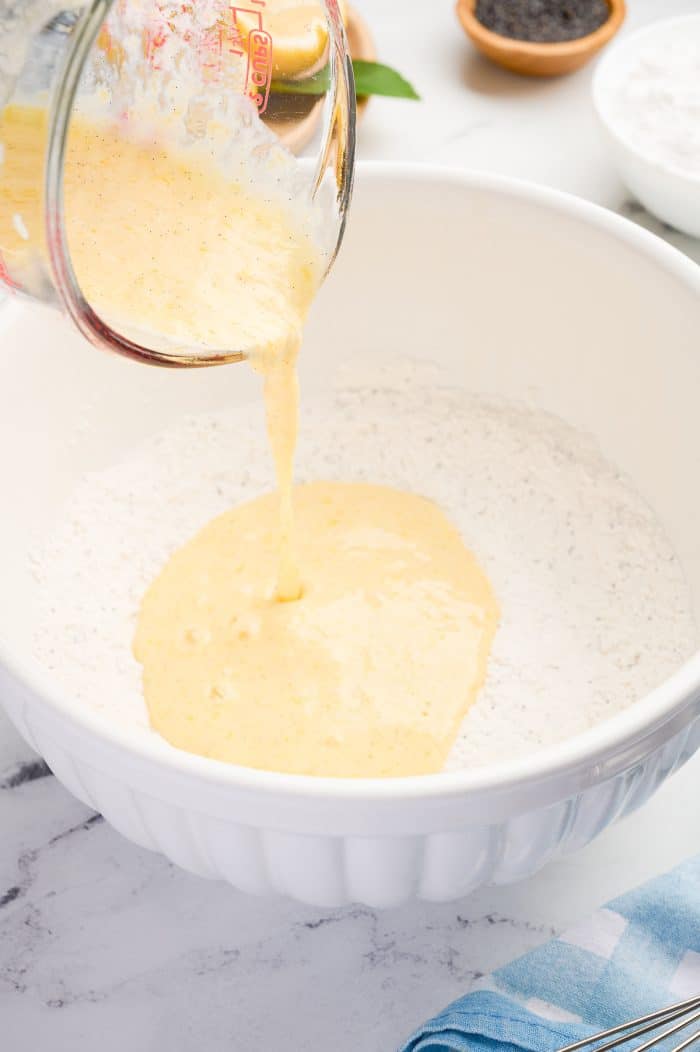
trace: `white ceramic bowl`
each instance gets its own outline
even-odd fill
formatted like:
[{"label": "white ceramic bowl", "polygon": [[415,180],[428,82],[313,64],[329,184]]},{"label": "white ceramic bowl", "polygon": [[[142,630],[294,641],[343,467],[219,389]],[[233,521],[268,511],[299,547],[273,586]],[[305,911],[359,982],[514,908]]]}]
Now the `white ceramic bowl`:
[{"label": "white ceramic bowl", "polygon": [[661,162],[628,137],[615,112],[614,100],[619,86],[629,70],[629,63],[649,43],[653,42],[663,48],[665,42],[677,40],[680,31],[695,40],[700,39],[700,13],[655,22],[624,38],[608,50],[597,65],[592,88],[594,105],[610,155],[622,180],[638,200],[654,215],[679,230],[700,238],[700,177]]},{"label": "white ceramic bowl", "polygon": [[[454,900],[484,882],[513,882],[533,873],[555,855],[584,844],[620,815],[640,805],[700,744],[700,657],[695,657],[650,695],[606,724],[528,759],[487,769],[384,781],[315,779],[238,768],[177,751],[152,734],[115,727],[64,694],[30,656],[30,573],[25,560],[33,530],[48,518],[82,473],[115,461],[131,445],[185,413],[250,399],[254,383],[244,365],[186,374],[150,369],[100,354],[82,342],[62,318],[15,302],[0,313],[3,349],[0,358],[0,464],[4,513],[0,518],[0,695],[15,724],[66,786],[132,840],[201,875],[222,878],[249,892],[285,894],[326,907],[351,900],[387,907],[413,897]],[[451,382],[541,406],[596,436],[604,452],[632,478],[663,519],[700,604],[700,414],[696,411],[700,389],[700,269],[655,237],[611,214],[571,197],[505,180],[421,167],[382,165],[361,167],[347,243],[313,313],[303,354],[303,383],[307,391],[328,384],[334,365],[360,347],[385,355],[392,346],[440,362]]]}]

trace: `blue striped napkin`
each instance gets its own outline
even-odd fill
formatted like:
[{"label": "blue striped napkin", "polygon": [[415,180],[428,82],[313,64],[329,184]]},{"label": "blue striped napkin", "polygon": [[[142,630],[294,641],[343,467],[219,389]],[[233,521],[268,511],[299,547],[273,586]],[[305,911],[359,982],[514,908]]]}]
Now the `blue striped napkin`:
[{"label": "blue striped napkin", "polygon": [[678,1000],[700,995],[700,855],[639,888],[620,897],[571,930],[500,969],[419,1029],[400,1049],[405,1052],[551,1052],[594,1033]]}]

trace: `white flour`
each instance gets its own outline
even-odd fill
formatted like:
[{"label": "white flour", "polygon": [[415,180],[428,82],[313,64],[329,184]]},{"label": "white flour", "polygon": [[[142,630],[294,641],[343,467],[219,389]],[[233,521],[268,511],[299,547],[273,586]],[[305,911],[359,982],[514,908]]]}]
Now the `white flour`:
[{"label": "white flour", "polygon": [[612,115],[619,133],[633,146],[658,163],[691,174],[700,174],[700,21],[680,19],[672,38],[669,25],[667,33],[657,36],[651,34],[640,43],[638,50],[628,57],[612,101]]},{"label": "white flour", "polygon": [[[632,704],[694,652],[697,634],[681,569],[653,512],[586,438],[550,415],[481,399],[457,390],[419,382],[410,368],[401,384],[390,373],[371,384],[346,385],[325,403],[303,407],[298,479],[373,480],[417,491],[437,501],[455,521],[492,579],[502,609],[486,686],[466,719],[447,766],[454,768],[513,758],[576,734]],[[140,687],[140,669],[130,652],[136,612],[144,589],[172,550],[216,514],[271,487],[271,472],[259,405],[190,419],[144,445],[133,457],[107,471],[87,477],[74,494],[36,565],[42,611],[35,652],[69,691],[88,705],[150,733]]]}]

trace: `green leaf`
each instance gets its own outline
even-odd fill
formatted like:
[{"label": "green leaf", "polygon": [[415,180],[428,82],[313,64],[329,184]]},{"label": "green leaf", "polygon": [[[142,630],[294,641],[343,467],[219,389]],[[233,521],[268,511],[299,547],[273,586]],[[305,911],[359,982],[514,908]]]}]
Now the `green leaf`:
[{"label": "green leaf", "polygon": [[[418,100],[419,96],[413,87],[398,71],[384,64],[362,60],[353,60],[356,93],[358,97],[377,95]],[[311,76],[304,79],[292,81],[272,81],[271,90],[274,94],[321,95],[327,93],[329,86],[329,67],[325,67]]]},{"label": "green leaf", "polygon": [[356,94],[359,97],[370,95],[377,95],[418,100],[420,97],[411,84],[396,70],[381,63],[358,60],[353,60]]}]

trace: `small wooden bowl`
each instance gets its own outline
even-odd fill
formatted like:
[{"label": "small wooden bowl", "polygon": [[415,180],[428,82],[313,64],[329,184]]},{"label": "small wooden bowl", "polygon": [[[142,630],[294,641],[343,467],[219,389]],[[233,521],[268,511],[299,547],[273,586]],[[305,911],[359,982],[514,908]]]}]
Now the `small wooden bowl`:
[{"label": "small wooden bowl", "polygon": [[[294,153],[298,153],[313,139],[320,121],[323,107],[323,100],[308,96],[282,95],[270,108],[265,122],[287,148]],[[348,7],[346,30],[349,51],[353,59],[362,59],[368,61],[375,61],[377,57],[373,38],[367,24],[352,7]],[[369,99],[365,97],[357,99],[357,116],[358,122],[363,115]]]},{"label": "small wooden bowl", "polygon": [[509,38],[493,32],[485,27],[475,16],[476,0],[457,0],[456,10],[463,28],[474,44],[481,52],[496,63],[507,69],[520,74],[543,77],[560,75],[571,72],[581,67],[613,37],[620,27],[626,15],[625,0],[607,0],[610,11],[607,21],[592,33],[574,40],[558,43],[538,43]]}]

